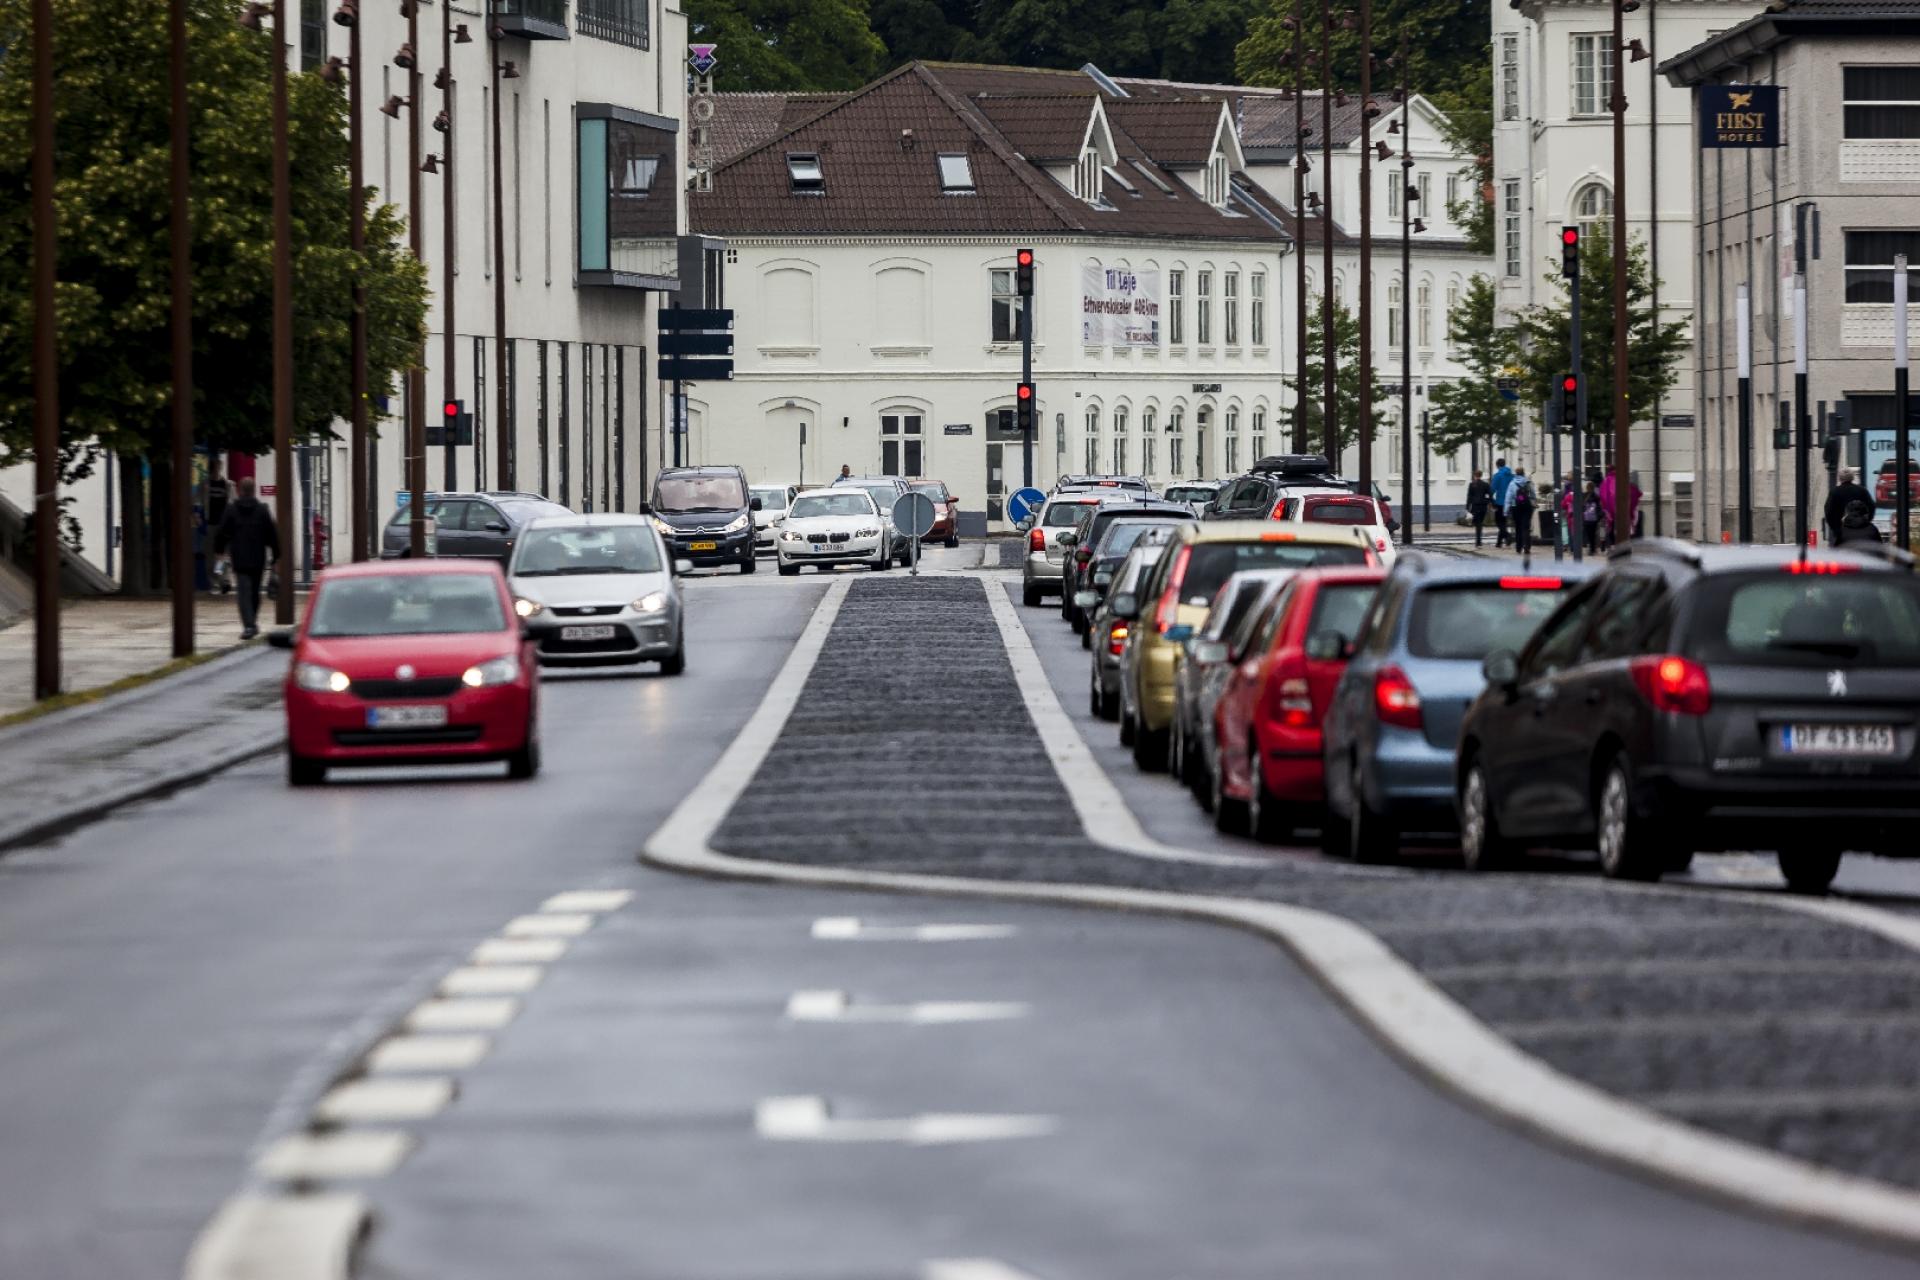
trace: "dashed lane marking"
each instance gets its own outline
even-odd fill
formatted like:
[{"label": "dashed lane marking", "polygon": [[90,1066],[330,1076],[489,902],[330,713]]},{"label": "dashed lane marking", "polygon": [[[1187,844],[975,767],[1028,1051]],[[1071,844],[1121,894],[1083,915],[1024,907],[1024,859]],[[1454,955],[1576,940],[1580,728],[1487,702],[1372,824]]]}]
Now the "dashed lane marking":
[{"label": "dashed lane marking", "polygon": [[1051,1116],[956,1113],[932,1113],[900,1118],[841,1119],[831,1115],[826,1100],[818,1096],[785,1096],[762,1099],[755,1108],[755,1130],[763,1138],[775,1141],[807,1141],[833,1143],[902,1143],[910,1145],[935,1145],[1044,1136],[1056,1130],[1059,1123]]},{"label": "dashed lane marking", "polygon": [[575,890],[552,895],[542,905],[542,911],[560,913],[607,913],[623,908],[633,895],[629,890]]},{"label": "dashed lane marking", "polygon": [[873,925],[854,917],[827,917],[814,920],[810,935],[818,940],[947,942],[1003,939],[1017,934],[1016,926],[1000,924],[940,923],[913,925]]},{"label": "dashed lane marking", "polygon": [[543,912],[535,914],[524,915],[509,921],[502,931],[508,938],[570,938],[584,933],[592,927],[595,917],[587,913]]},{"label": "dashed lane marking", "polygon": [[486,1054],[491,1044],[487,1036],[476,1034],[404,1034],[390,1037],[378,1045],[369,1056],[368,1065],[371,1071],[384,1073],[424,1071],[449,1072],[467,1069],[478,1063]]},{"label": "dashed lane marking", "polygon": [[921,1265],[919,1280],[1037,1280],[1029,1273],[1015,1268],[994,1259],[977,1259],[962,1259],[931,1260]]},{"label": "dashed lane marking", "polygon": [[433,999],[422,1002],[414,1008],[405,1021],[406,1028],[413,1031],[486,1031],[497,1030],[507,1025],[518,1011],[518,1001],[510,997],[469,997],[452,999]]},{"label": "dashed lane marking", "polygon": [[860,1004],[852,1001],[845,992],[836,990],[807,990],[794,993],[787,1002],[786,1015],[789,1020],[803,1022],[850,1022],[937,1025],[1022,1018],[1028,1014],[1030,1006],[1021,1002],[947,1001],[928,1001],[900,1004]]},{"label": "dashed lane marking", "polygon": [[563,956],[569,945],[569,939],[530,937],[526,938],[501,938],[489,939],[475,948],[469,957],[472,963],[478,965],[511,965],[552,963]]},{"label": "dashed lane marking", "polygon": [[454,1098],[455,1084],[451,1077],[434,1076],[415,1078],[363,1078],[341,1084],[320,1099],[315,1108],[315,1115],[321,1120],[339,1123],[388,1123],[424,1119],[438,1113]]},{"label": "dashed lane marking", "polygon": [[330,1192],[295,1196],[245,1193],[229,1198],[198,1237],[184,1267],[187,1280],[346,1280],[356,1245],[368,1222],[367,1198],[357,1193]]},{"label": "dashed lane marking", "polygon": [[540,982],[543,972],[542,967],[529,965],[483,965],[457,968],[449,972],[441,981],[439,989],[442,994],[450,996],[481,995],[519,995],[529,991]]},{"label": "dashed lane marking", "polygon": [[290,1134],[275,1141],[255,1163],[255,1172],[265,1178],[294,1182],[358,1180],[383,1176],[399,1165],[415,1142],[409,1134],[399,1130],[353,1129],[331,1132]]}]

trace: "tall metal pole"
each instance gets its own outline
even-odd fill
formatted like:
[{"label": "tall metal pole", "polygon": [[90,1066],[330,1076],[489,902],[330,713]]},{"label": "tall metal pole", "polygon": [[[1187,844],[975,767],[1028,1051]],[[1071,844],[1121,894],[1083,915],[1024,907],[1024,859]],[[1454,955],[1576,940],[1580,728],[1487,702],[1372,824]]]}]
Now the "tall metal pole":
[{"label": "tall metal pole", "polygon": [[[1035,445],[1039,412],[1037,392],[1028,403],[1027,425],[1022,432],[1022,486],[1032,488]],[[1020,310],[1020,330],[1022,349],[1022,384],[1032,385],[1032,318],[1033,294],[1018,294]],[[1037,253],[1033,265],[1037,274]],[[1016,264],[1016,281],[1018,277],[1018,268]]]},{"label": "tall metal pole", "polygon": [[499,56],[505,32],[495,24],[489,31],[492,74],[492,144],[493,148],[492,207],[494,234],[494,351],[496,480],[502,489],[511,490],[514,486],[510,408],[510,390],[507,384],[506,280],[505,276],[503,179],[504,161],[501,133],[501,81],[502,65]]},{"label": "tall metal pole", "polygon": [[35,573],[35,698],[49,698],[61,692],[58,506],[60,447],[56,315],[55,311],[56,227],[53,195],[55,127],[53,99],[52,0],[33,0],[33,152],[32,156],[33,280],[34,451]]},{"label": "tall metal pole", "polygon": [[[426,342],[424,334],[407,380],[408,418],[406,429],[405,465],[409,498],[409,554],[414,558],[426,557],[426,464],[424,439]],[[424,244],[420,124],[422,89],[419,52],[418,0],[403,0],[402,8],[408,23],[407,43],[411,57],[408,72],[409,160],[408,210],[409,248],[416,260],[424,263]]]},{"label": "tall metal pole", "polygon": [[1372,406],[1373,372],[1371,284],[1372,280],[1371,209],[1372,144],[1370,134],[1372,111],[1372,0],[1361,0],[1359,50],[1361,111],[1359,197],[1358,215],[1360,238],[1358,273],[1359,377],[1357,424],[1359,435],[1359,493],[1371,497],[1373,484],[1371,450],[1373,441]]},{"label": "tall metal pole", "polygon": [[1398,46],[1400,114],[1402,144],[1400,161],[1401,179],[1401,363],[1402,367],[1400,424],[1401,428],[1402,504],[1401,525],[1403,546],[1413,545],[1412,494],[1412,439],[1413,435],[1411,365],[1413,355],[1411,313],[1414,298],[1410,258],[1411,232],[1411,209],[1415,196],[1410,145],[1411,119],[1407,106],[1409,98],[1409,55],[1406,35],[1403,29]]},{"label": "tall metal pole", "polygon": [[1336,473],[1342,464],[1337,424],[1336,339],[1334,304],[1334,250],[1332,238],[1333,214],[1331,203],[1334,191],[1332,160],[1332,109],[1331,0],[1321,0],[1321,48],[1322,86],[1321,90],[1322,196],[1320,205],[1322,252],[1321,292],[1323,364],[1322,450]]},{"label": "tall metal pole", "polygon": [[189,194],[190,164],[190,136],[188,106],[187,0],[169,0],[170,141],[171,355],[172,371],[171,438],[171,576],[172,654],[178,659],[194,652],[194,595],[193,552],[189,518],[193,432],[191,237]]},{"label": "tall metal pole", "polygon": [[1431,532],[1431,464],[1429,411],[1423,408],[1421,416],[1423,518],[1422,519],[1423,532]]},{"label": "tall metal pole", "polygon": [[1910,548],[1911,493],[1910,466],[1908,326],[1909,280],[1906,254],[1897,254],[1894,259],[1893,301],[1896,419],[1895,451],[1896,469],[1896,543],[1903,549]]},{"label": "tall metal pole", "polygon": [[368,452],[368,339],[366,293],[360,273],[365,267],[365,202],[362,112],[363,86],[369,69],[363,64],[361,31],[356,12],[342,10],[336,13],[337,24],[345,17],[350,34],[349,129],[351,205],[350,214],[350,244],[356,273],[352,290],[350,373],[351,420],[349,465],[351,489],[350,501],[351,557],[356,562],[368,559],[371,529]]},{"label": "tall metal pole", "polygon": [[1293,84],[1295,145],[1294,174],[1295,249],[1297,278],[1295,344],[1296,349],[1295,402],[1290,448],[1294,454],[1305,454],[1309,447],[1305,422],[1307,362],[1306,246],[1301,232],[1304,228],[1307,161],[1305,149],[1304,90],[1304,0],[1295,0],[1293,19]]},{"label": "tall metal pole", "polygon": [[[1752,542],[1752,439],[1751,400],[1751,320],[1749,286],[1743,283],[1738,286],[1736,310],[1738,472],[1737,487],[1737,520],[1738,540],[1743,544]],[[1616,501],[1616,539],[1625,528],[1620,512],[1624,508]],[[1616,497],[1624,481],[1616,471]]]},{"label": "tall metal pole", "polygon": [[[1584,245],[1576,245],[1574,268],[1569,280],[1570,302],[1570,370],[1577,378],[1575,411],[1570,426],[1573,471],[1576,477],[1574,504],[1576,510],[1584,512],[1584,504],[1580,489],[1585,480],[1584,450],[1585,428],[1588,411],[1588,379],[1583,367],[1581,281],[1579,253]],[[1574,532],[1569,521],[1569,537],[1574,560],[1584,559],[1584,528],[1580,537],[1572,536]]]},{"label": "tall metal pole", "polygon": [[[273,400],[274,404],[275,518],[284,549],[294,546],[292,525],[295,476],[292,463],[293,401],[293,366],[292,247],[287,68],[287,0],[273,0],[272,126],[274,143],[273,176]],[[286,627],[294,622],[293,576],[291,558],[284,550],[279,558],[275,604],[275,624]]]},{"label": "tall metal pole", "polygon": [[1615,539],[1631,538],[1631,485],[1628,316],[1627,307],[1627,224],[1626,151],[1624,78],[1622,72],[1624,0],[1612,0],[1612,60],[1611,93],[1613,162],[1612,221],[1613,350],[1610,411],[1615,443]]},{"label": "tall metal pole", "polygon": [[442,68],[438,78],[444,123],[443,142],[444,161],[440,174],[442,184],[443,248],[442,281],[440,293],[443,331],[443,488],[450,491],[458,488],[456,419],[444,415],[444,405],[457,399],[456,272],[455,86],[452,70],[452,3],[443,3],[442,7]]},{"label": "tall metal pole", "polygon": [[1806,277],[1802,271],[1794,276],[1795,384],[1795,429],[1794,433],[1796,542],[1803,547],[1807,544],[1809,529],[1809,503],[1811,430],[1809,415],[1808,330]]}]

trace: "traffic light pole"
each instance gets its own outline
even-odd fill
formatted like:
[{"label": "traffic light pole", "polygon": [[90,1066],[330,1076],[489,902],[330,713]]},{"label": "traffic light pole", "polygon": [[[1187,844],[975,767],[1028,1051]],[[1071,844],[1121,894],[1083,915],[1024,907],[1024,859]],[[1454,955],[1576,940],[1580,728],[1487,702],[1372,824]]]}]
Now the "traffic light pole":
[{"label": "traffic light pole", "polygon": [[[1583,446],[1583,433],[1587,409],[1587,387],[1583,366],[1578,233],[1576,229],[1571,261],[1570,294],[1570,363],[1577,380],[1573,419],[1570,425],[1572,462],[1575,479],[1572,503],[1574,511],[1583,513],[1584,505],[1581,489],[1585,476]],[[1581,537],[1575,537],[1570,518],[1568,524],[1568,539],[1575,561],[1583,560],[1584,528]],[[1560,513],[1560,506],[1556,498],[1556,520]]]},{"label": "traffic light pole", "polygon": [[1896,429],[1895,439],[1896,481],[1895,486],[1896,518],[1895,522],[1896,544],[1903,550],[1910,549],[1911,494],[1910,457],[1908,327],[1909,280],[1906,255],[1895,255],[1893,286],[1894,301],[1893,316],[1895,369]]},{"label": "traffic light pole", "polygon": [[1737,387],[1738,473],[1737,504],[1738,542],[1747,544],[1752,542],[1752,432],[1751,409],[1751,321],[1748,285],[1740,284],[1737,296]]},{"label": "traffic light pole", "polygon": [[[1022,349],[1022,366],[1021,383],[1032,384],[1032,259],[1030,250],[1019,250],[1016,258],[1025,257],[1028,262],[1016,266],[1016,278],[1020,301],[1020,329]],[[1034,450],[1038,408],[1036,395],[1027,405],[1027,421],[1022,432],[1022,486],[1030,488],[1034,483]]]}]

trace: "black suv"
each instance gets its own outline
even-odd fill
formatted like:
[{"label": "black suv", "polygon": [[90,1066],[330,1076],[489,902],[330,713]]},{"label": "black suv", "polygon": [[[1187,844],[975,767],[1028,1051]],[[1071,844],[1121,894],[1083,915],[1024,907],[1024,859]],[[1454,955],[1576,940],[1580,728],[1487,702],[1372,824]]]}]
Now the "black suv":
[{"label": "black suv", "polygon": [[760,499],[751,498],[745,471],[736,465],[664,468],[655,479],[651,501],[641,511],[652,516],[674,559],[687,559],[698,568],[737,564],[746,575],[756,571],[752,512],[761,508]]},{"label": "black suv", "polygon": [[1705,548],[1664,539],[1642,539],[1613,551],[1605,568],[1542,623],[1520,654],[1497,650],[1485,659],[1486,688],[1461,725],[1456,781],[1463,851],[1469,867],[1489,866],[1532,845],[1599,849],[1604,874],[1644,880],[1686,866],[1696,850],[1773,849],[1790,888],[1817,893],[1831,883],[1843,851],[1920,856],[1920,582],[1904,552],[1802,551],[1779,547]]},{"label": "black suv", "polygon": [[[428,493],[425,497],[427,515],[435,520],[435,557],[472,557],[493,559],[505,566],[525,525],[534,519],[571,514],[568,508],[536,494],[512,491],[488,491],[467,493]],[[410,557],[410,532],[409,507],[401,505],[382,531],[381,559]]]},{"label": "black suv", "polygon": [[1269,519],[1282,493],[1296,488],[1350,489],[1352,484],[1333,475],[1331,465],[1323,455],[1280,455],[1257,460],[1248,472],[1223,484],[1201,511],[1202,520],[1243,519]]}]

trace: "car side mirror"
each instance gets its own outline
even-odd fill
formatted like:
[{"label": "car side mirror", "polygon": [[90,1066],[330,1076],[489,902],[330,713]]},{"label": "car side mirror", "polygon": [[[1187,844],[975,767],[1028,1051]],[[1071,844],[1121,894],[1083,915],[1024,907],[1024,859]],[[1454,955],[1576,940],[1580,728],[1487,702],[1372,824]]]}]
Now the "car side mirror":
[{"label": "car side mirror", "polygon": [[762,499],[756,497],[751,499],[749,505],[750,510],[756,512],[763,510],[763,503]]},{"label": "car side mirror", "polygon": [[1305,657],[1317,661],[1336,661],[1348,656],[1347,642],[1344,636],[1335,631],[1321,631],[1309,636],[1304,647]]},{"label": "car side mirror", "polygon": [[1510,693],[1516,689],[1519,677],[1518,658],[1511,650],[1501,649],[1488,654],[1482,664],[1482,671],[1489,686],[1499,688]]},{"label": "car side mirror", "polygon": [[1132,593],[1121,593],[1113,596],[1109,603],[1110,613],[1117,618],[1129,620],[1137,618],[1139,611],[1138,597]]},{"label": "car side mirror", "polygon": [[674,575],[684,575],[691,572],[694,567],[693,562],[686,558],[677,558],[672,562]]},{"label": "car side mirror", "polygon": [[1193,636],[1194,632],[1191,625],[1179,624],[1170,627],[1163,633],[1163,637],[1167,642],[1175,644],[1183,643]]},{"label": "car side mirror", "polygon": [[1076,533],[1070,531],[1060,535],[1058,539],[1058,544],[1064,547],[1071,547],[1078,544],[1078,538]]},{"label": "car side mirror", "polygon": [[1192,647],[1192,656],[1196,662],[1207,665],[1213,665],[1225,662],[1229,656],[1228,647],[1224,641],[1214,640],[1212,641],[1202,641]]},{"label": "car side mirror", "polygon": [[484,527],[486,531],[498,533],[504,533],[509,531],[509,526],[503,522],[495,521],[488,521]]},{"label": "car side mirror", "polygon": [[290,650],[294,648],[294,632],[290,629],[276,629],[268,633],[266,637],[267,644],[271,647]]},{"label": "car side mirror", "polygon": [[1032,528],[1034,523],[1034,518],[1030,516],[1017,522],[1015,526],[1016,530],[1024,534]]},{"label": "car side mirror", "polygon": [[1100,598],[1096,592],[1089,590],[1077,591],[1073,598],[1073,602],[1076,607],[1085,610],[1092,609],[1098,606]]}]

